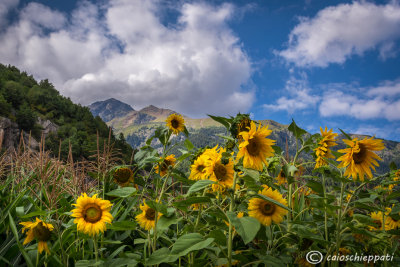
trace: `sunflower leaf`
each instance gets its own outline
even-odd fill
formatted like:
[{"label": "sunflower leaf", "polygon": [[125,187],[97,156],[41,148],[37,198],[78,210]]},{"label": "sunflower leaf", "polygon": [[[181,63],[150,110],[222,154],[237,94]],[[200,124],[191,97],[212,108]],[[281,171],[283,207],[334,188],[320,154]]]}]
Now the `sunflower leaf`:
[{"label": "sunflower leaf", "polygon": [[227,212],[227,216],[232,224],[235,228],[235,229],[242,238],[245,244],[247,244],[253,240],[257,234],[261,226],[258,220],[254,218],[250,217],[246,217],[238,218],[234,212]]},{"label": "sunflower leaf", "polygon": [[297,125],[293,119],[292,118],[292,123],[289,125],[288,130],[293,133],[296,138],[299,139],[301,138],[301,136],[307,133],[305,130],[297,126]]},{"label": "sunflower leaf", "polygon": [[190,195],[190,194],[201,190],[212,184],[216,183],[215,182],[210,180],[200,180],[198,181],[190,187],[186,195],[186,196]]},{"label": "sunflower leaf", "polygon": [[183,256],[187,255],[190,251],[200,250],[210,246],[213,241],[214,243],[214,238],[210,238],[204,239],[202,235],[198,233],[190,233],[182,236],[178,238],[176,242],[174,244],[171,250],[171,254],[178,256]]},{"label": "sunflower leaf", "polygon": [[116,197],[125,198],[130,196],[134,193],[136,192],[136,188],[132,187],[122,187],[124,188],[119,188],[112,191],[106,193],[106,195]]},{"label": "sunflower leaf", "polygon": [[215,116],[214,116],[207,114],[209,117],[225,126],[228,130],[230,128],[230,124],[229,119],[223,117]]},{"label": "sunflower leaf", "polygon": [[352,138],[346,133],[341,129],[339,127],[339,129],[342,133],[348,140],[352,140]]},{"label": "sunflower leaf", "polygon": [[255,194],[254,196],[270,202],[280,207],[290,211],[290,207],[289,209],[288,207],[273,199],[268,197],[261,194]]},{"label": "sunflower leaf", "polygon": [[193,204],[202,203],[206,203],[211,202],[211,199],[209,197],[203,196],[205,197],[201,196],[203,197],[191,197],[181,201],[175,202],[174,201],[173,205],[179,208],[181,207],[185,207],[189,206]]}]

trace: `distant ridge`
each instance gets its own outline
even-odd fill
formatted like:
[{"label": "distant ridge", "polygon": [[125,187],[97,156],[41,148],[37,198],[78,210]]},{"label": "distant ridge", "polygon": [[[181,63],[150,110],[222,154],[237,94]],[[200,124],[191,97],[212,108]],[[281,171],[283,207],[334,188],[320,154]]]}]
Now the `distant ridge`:
[{"label": "distant ridge", "polygon": [[118,100],[114,98],[112,98],[102,101],[98,101],[90,105],[89,108],[93,115],[94,116],[99,116],[103,121],[108,122],[117,117],[122,117],[134,110],[131,106]]},{"label": "distant ridge", "polygon": [[[147,139],[154,134],[155,129],[165,123],[167,117],[171,114],[176,112],[169,109],[159,108],[153,105],[150,105],[138,111],[132,110],[121,116],[116,116],[111,120],[106,123],[113,128],[116,134],[123,133],[127,141],[132,147],[137,148],[144,146]],[[222,125],[210,118],[193,119],[182,114],[185,121],[185,125],[189,129],[191,142],[197,147],[212,146],[225,142],[217,135],[226,135],[226,130]],[[289,132],[288,125],[281,124],[272,120],[258,120],[262,125],[268,125],[272,132],[269,138],[276,140],[276,145],[285,150],[287,141],[290,155],[294,155],[296,148],[296,140],[292,133]],[[388,140],[384,140],[386,149],[377,153],[384,160],[377,169],[378,173],[382,173],[388,171],[390,162],[394,162],[400,166],[400,143]],[[344,148],[345,144],[341,141],[346,137],[339,135],[336,150]],[[354,135],[350,134],[353,137],[363,138],[367,136],[363,135]],[[156,148],[162,144],[155,144]],[[117,102],[127,105],[117,100]],[[180,140],[179,137],[174,137]]]}]

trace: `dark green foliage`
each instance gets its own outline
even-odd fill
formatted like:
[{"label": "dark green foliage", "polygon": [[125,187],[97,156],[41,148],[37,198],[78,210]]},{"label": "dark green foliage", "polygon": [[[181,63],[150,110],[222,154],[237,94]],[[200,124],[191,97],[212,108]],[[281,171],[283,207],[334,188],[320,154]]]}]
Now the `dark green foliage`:
[{"label": "dark green foliage", "polygon": [[35,124],[36,118],[35,114],[32,111],[26,102],[20,106],[18,111],[17,112],[16,117],[16,121],[20,128],[21,129],[25,131],[29,131],[32,130]]},{"label": "dark green foliage", "polygon": [[53,133],[48,136],[46,140],[46,148],[49,149],[56,155],[60,154],[62,158],[67,159],[70,145],[72,149],[72,154],[75,159],[88,158],[96,151],[98,146],[102,150],[110,135],[110,143],[115,145],[113,147],[121,152],[125,160],[129,160],[133,149],[125,142],[125,138],[115,138],[112,131],[99,117],[94,118],[88,107],[75,104],[68,98],[61,95],[47,79],[43,80],[38,83],[32,77],[12,66],[5,66],[0,63],[0,116],[7,117],[18,123],[19,127],[25,131],[32,131],[33,137],[40,137],[40,125],[36,124],[37,118],[40,117],[44,120],[50,120],[54,123],[59,126],[57,133]]}]

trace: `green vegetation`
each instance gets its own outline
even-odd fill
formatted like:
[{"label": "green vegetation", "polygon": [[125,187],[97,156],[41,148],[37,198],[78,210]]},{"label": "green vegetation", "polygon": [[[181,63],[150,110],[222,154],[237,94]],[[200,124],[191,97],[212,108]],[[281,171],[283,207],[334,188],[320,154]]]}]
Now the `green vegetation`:
[{"label": "green vegetation", "polygon": [[19,128],[26,132],[30,132],[35,139],[39,140],[41,136],[41,127],[38,123],[38,118],[45,120],[49,120],[54,123],[59,127],[57,132],[51,133],[46,140],[46,148],[51,151],[56,155],[60,154],[65,160],[68,156],[70,147],[74,158],[88,158],[98,149],[98,145],[101,150],[106,142],[114,143],[115,148],[121,152],[126,160],[130,158],[133,149],[126,143],[124,138],[115,138],[113,133],[105,123],[98,117],[94,118],[88,107],[75,104],[68,98],[61,96],[51,83],[47,79],[43,80],[38,83],[32,76],[12,66],[5,66],[0,63],[0,116],[6,117],[17,123]]}]

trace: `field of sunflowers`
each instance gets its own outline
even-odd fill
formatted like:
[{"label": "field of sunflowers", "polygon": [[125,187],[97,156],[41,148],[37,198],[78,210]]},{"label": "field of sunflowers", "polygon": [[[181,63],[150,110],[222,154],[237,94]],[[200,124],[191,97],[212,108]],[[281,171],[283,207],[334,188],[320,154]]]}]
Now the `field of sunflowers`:
[{"label": "field of sunflowers", "polygon": [[[186,138],[181,144],[172,141],[175,135],[189,135],[183,117],[173,113],[167,119],[166,126],[158,128],[145,146],[135,151],[130,163],[118,164],[118,154],[111,143],[100,144],[90,161],[75,162],[71,155],[66,162],[53,157],[45,149],[44,140],[38,152],[20,147],[17,151],[3,153],[0,157],[0,266],[256,266],[371,266],[400,266],[400,200],[399,184],[400,172],[393,163],[389,173],[377,175],[374,171],[381,158],[375,153],[385,149],[382,141],[373,137],[360,140],[343,133],[346,148],[335,150],[339,135],[326,127],[319,134],[309,135],[293,121],[288,129],[297,139],[297,152],[291,156],[285,148],[280,148],[269,137],[271,130],[242,114],[229,118],[209,116],[227,128],[224,146],[197,148]],[[162,149],[155,150],[152,146],[156,142],[162,143]],[[179,156],[170,152],[179,145]]]}]

